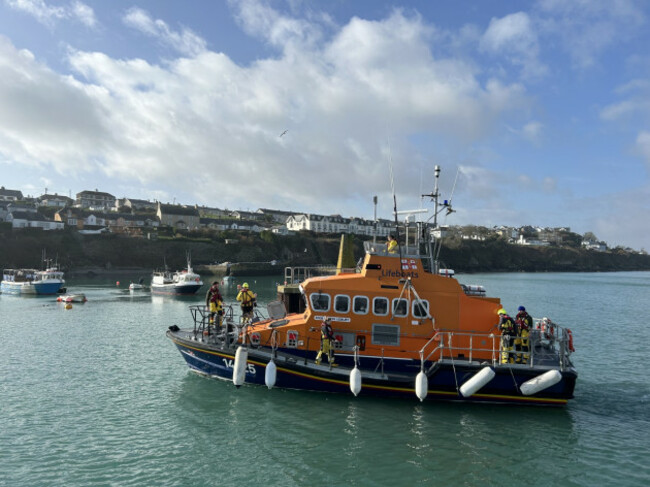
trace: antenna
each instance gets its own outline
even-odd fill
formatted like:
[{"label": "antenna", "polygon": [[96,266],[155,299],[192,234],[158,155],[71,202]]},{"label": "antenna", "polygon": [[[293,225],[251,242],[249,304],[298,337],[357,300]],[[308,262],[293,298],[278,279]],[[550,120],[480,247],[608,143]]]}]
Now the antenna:
[{"label": "antenna", "polygon": [[374,227],[373,244],[377,243],[376,242],[377,230],[378,223],[377,218],[377,207],[378,199],[376,195],[374,197],[373,195],[374,213]]},{"label": "antenna", "polygon": [[390,144],[390,140],[388,140],[389,158],[390,177],[392,194],[393,194],[394,206],[395,229],[396,235],[396,239],[398,244],[398,248],[400,257],[400,263],[402,258],[402,252],[399,235],[398,215],[397,210],[396,197],[394,185],[393,169],[392,158],[392,153]]},{"label": "antenna", "polygon": [[452,212],[456,210],[451,210],[451,205],[454,193],[455,193],[455,189],[460,171],[460,166],[457,167],[457,172],[450,196],[449,202],[449,206],[448,210],[447,215]]}]

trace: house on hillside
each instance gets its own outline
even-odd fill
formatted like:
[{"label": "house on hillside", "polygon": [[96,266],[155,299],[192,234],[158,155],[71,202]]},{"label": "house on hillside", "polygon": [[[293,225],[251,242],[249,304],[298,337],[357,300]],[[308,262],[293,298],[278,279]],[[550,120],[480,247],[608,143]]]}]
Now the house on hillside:
[{"label": "house on hillside", "polygon": [[231,230],[257,232],[258,233],[266,229],[266,227],[259,225],[258,222],[252,221],[244,221],[236,220],[231,222],[229,229]]},{"label": "house on hillside", "polygon": [[229,229],[231,224],[233,223],[233,219],[222,219],[202,217],[200,219],[200,224],[201,228],[207,228],[212,230],[223,231]]},{"label": "house on hillside", "polygon": [[230,213],[230,216],[238,220],[259,220],[263,218],[263,215],[259,213],[239,210],[235,210]]},{"label": "house on hillside", "polygon": [[287,219],[286,224],[288,230],[292,231],[309,230],[318,233],[349,233],[372,236],[376,234],[379,237],[385,237],[391,233],[392,225],[388,220],[378,220],[376,227],[374,221],[355,218],[345,218],[338,215],[331,215],[327,216],[312,214],[294,214]]},{"label": "house on hillside", "polygon": [[603,252],[607,251],[607,246],[605,242],[601,242],[590,240],[584,240],[581,244],[584,248],[588,250],[592,250],[596,251]]},{"label": "house on hillside", "polygon": [[282,210],[278,210],[263,208],[258,208],[257,212],[265,217],[270,218],[279,223],[286,223],[287,219],[293,215],[297,213],[295,212],[286,211]]},{"label": "house on hillside", "polygon": [[210,218],[214,219],[216,217],[226,217],[231,215],[231,211],[218,208],[214,207],[196,206],[199,213],[202,218]]},{"label": "house on hillside", "polygon": [[75,206],[84,209],[103,210],[107,211],[113,209],[115,206],[116,198],[112,195],[108,193],[97,191],[99,190],[91,191],[86,190],[76,194]]},{"label": "house on hillside", "polygon": [[62,230],[64,227],[63,223],[54,221],[37,212],[18,210],[10,210],[6,217],[6,221],[11,223],[13,228],[41,228],[44,230]]},{"label": "house on hillside", "polygon": [[75,202],[70,198],[62,195],[54,194],[55,195],[48,194],[44,194],[36,198],[38,206],[47,207],[59,208],[63,208],[67,206],[72,206]]},{"label": "house on hillside", "polygon": [[514,242],[518,245],[531,246],[550,246],[550,241],[543,239],[531,239],[525,238],[523,234],[520,234],[518,239]]},{"label": "house on hillside", "polygon": [[130,208],[133,212],[150,210],[157,211],[157,202],[153,202],[145,200],[130,198],[124,198],[119,200],[118,201],[120,207],[123,206]]},{"label": "house on hillside", "polygon": [[196,207],[192,207],[180,205],[171,205],[158,203],[157,212],[157,216],[161,224],[164,225],[181,229],[196,229],[200,228],[200,218],[198,210]]},{"label": "house on hillside", "polygon": [[0,201],[13,201],[24,200],[23,196],[22,191],[6,189],[3,185],[0,189]]}]

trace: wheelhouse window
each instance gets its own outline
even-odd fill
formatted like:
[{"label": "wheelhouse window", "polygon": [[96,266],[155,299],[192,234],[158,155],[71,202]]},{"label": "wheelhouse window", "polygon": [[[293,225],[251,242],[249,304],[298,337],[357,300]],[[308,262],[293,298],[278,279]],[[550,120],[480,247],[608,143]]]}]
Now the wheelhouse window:
[{"label": "wheelhouse window", "polygon": [[350,309],[350,300],[349,296],[345,295],[336,295],[334,299],[334,310],[338,313],[348,313]]},{"label": "wheelhouse window", "polygon": [[377,345],[385,345],[398,346],[399,344],[400,327],[396,325],[372,324],[372,344]]},{"label": "wheelhouse window", "polygon": [[405,317],[408,315],[409,307],[409,303],[407,299],[402,298],[398,298],[393,300],[393,315],[396,317]]},{"label": "wheelhouse window", "polygon": [[424,300],[415,300],[413,303],[413,308],[412,313],[414,317],[420,319],[425,318],[429,316],[429,305],[428,301]]},{"label": "wheelhouse window", "polygon": [[373,313],[378,316],[384,316],[388,315],[389,309],[389,302],[387,298],[381,297],[377,297],[373,299]]},{"label": "wheelhouse window", "polygon": [[369,307],[369,299],[364,296],[355,296],[353,299],[353,309],[354,313],[359,314],[367,314]]},{"label": "wheelhouse window", "polygon": [[314,293],[310,295],[310,299],[311,305],[313,310],[317,312],[327,312],[330,308],[330,297],[328,294],[320,293]]}]

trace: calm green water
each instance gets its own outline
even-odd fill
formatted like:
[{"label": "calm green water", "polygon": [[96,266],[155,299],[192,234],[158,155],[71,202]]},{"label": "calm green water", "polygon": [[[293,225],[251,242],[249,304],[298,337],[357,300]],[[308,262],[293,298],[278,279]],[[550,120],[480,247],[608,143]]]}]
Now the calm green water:
[{"label": "calm green water", "polygon": [[[647,370],[650,297],[650,272],[590,274],[486,274],[458,277],[462,283],[486,285],[489,295],[499,295],[510,314],[523,303],[535,317],[547,316],[573,329],[577,353],[573,356],[580,373],[574,402],[562,409],[432,403],[421,404],[416,400],[379,400],[251,387],[236,389],[231,383],[206,379],[190,373],[178,351],[165,337],[167,326],[189,324],[188,304],[202,302],[203,295],[188,299],[129,294],[116,288],[115,280],[68,281],[68,290],[86,293],[89,302],[67,310],[53,298],[25,298],[0,295],[0,486],[335,486],[412,486],[417,485],[514,486],[650,486],[650,381]],[[248,279],[262,302],[274,299],[277,278]],[[225,288],[226,301],[234,301],[235,286]],[[130,278],[121,277],[123,289]]]}]

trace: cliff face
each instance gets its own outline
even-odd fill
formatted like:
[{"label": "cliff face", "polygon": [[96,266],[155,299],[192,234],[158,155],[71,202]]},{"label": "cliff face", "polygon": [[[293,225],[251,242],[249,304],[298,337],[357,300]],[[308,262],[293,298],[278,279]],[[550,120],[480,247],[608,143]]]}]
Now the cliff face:
[{"label": "cliff face", "polygon": [[[34,229],[15,231],[5,230],[0,233],[0,266],[4,268],[15,267],[42,267],[41,258],[43,250],[69,272],[92,268],[99,269],[128,268],[149,270],[162,267],[165,262],[171,270],[185,267],[186,252],[190,251],[194,267],[223,262],[242,263],[240,267],[250,273],[260,270],[281,274],[284,266],[336,265],[341,235],[325,237],[308,234],[281,236],[268,233],[245,235],[225,235],[196,234],[155,239],[133,238],[110,234],[84,236],[73,230],[46,232]],[[481,242],[472,241],[452,242],[443,246],[440,258],[446,266],[458,272],[486,272],[605,271],[650,270],[650,256],[621,252],[598,252],[579,249],[554,247],[525,247],[508,244],[500,240]],[[355,259],[359,259],[363,254],[361,237],[351,237]],[[278,265],[270,267],[268,262],[276,260]]]},{"label": "cliff face", "polygon": [[531,247],[508,244],[499,240],[488,242],[465,242],[457,247],[443,247],[440,257],[448,267],[452,268],[458,272],[582,272],[644,270],[650,270],[650,256],[623,252],[600,252],[581,249],[562,247]]}]

